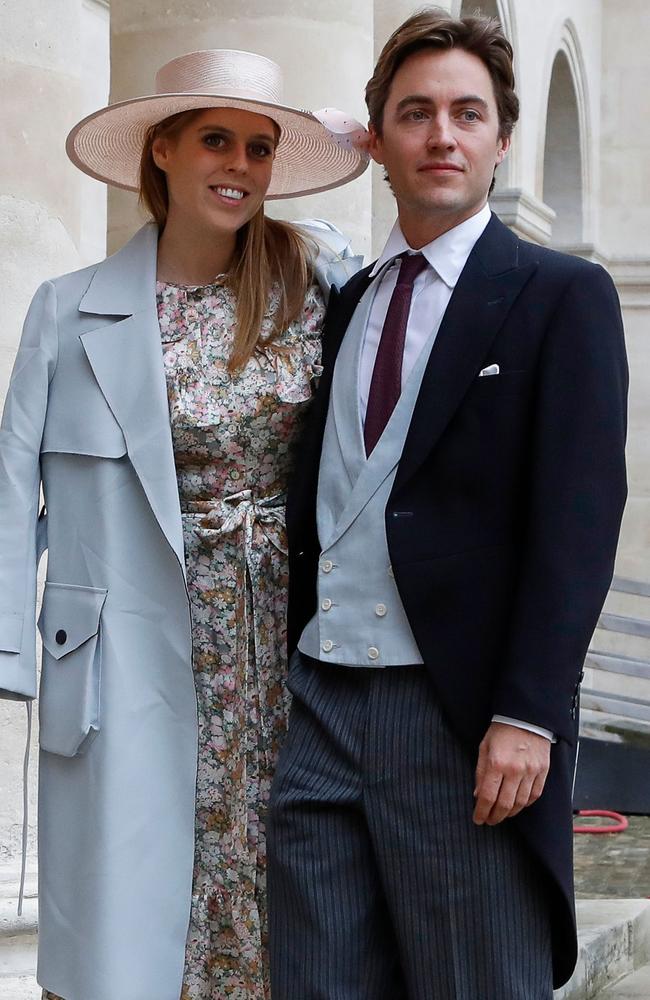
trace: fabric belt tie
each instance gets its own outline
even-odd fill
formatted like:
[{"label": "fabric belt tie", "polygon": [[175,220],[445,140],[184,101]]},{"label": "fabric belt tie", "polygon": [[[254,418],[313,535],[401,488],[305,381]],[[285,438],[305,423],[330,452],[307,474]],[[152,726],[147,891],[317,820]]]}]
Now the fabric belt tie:
[{"label": "fabric belt tie", "polygon": [[[285,515],[286,493],[280,493],[265,497],[256,497],[249,488],[229,496],[206,500],[181,501],[182,514],[200,516],[191,528],[204,546],[211,549],[219,546],[224,537],[240,534],[243,544],[243,562],[251,583],[252,615],[245,601],[243,625],[247,646],[251,638],[255,649],[261,648],[260,617],[256,602],[257,589],[263,582],[260,578],[260,542],[259,535],[255,538],[256,530],[261,529],[267,541],[287,557]],[[271,741],[262,712],[260,722],[268,766]]]},{"label": "fabric belt tie", "polygon": [[426,257],[419,254],[407,254],[402,257],[396,285],[391,297],[383,326],[371,380],[364,429],[366,456],[370,455],[379,440],[401,394],[402,366],[407,324],[415,279],[427,265]]},{"label": "fabric belt tie", "polygon": [[[232,495],[217,499],[189,501],[181,501],[181,512],[187,514],[202,514],[202,521],[193,528],[198,537],[210,547],[217,546],[219,538],[243,528],[246,560],[248,565],[253,548],[253,536],[255,523],[264,527],[266,536],[283,554],[287,554],[286,546],[283,541],[285,522],[285,510],[286,494],[282,493],[260,498],[253,496],[251,489],[246,489]],[[279,533],[273,530],[274,526],[282,529]]]}]

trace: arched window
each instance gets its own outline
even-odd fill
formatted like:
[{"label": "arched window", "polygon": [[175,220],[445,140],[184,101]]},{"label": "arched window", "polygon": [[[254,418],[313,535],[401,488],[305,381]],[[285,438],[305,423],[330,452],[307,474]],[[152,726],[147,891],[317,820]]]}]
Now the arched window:
[{"label": "arched window", "polygon": [[461,8],[460,16],[464,17],[473,15],[478,12],[480,15],[501,19],[497,6],[496,0],[463,0]]},{"label": "arched window", "polygon": [[568,59],[564,51],[559,51],[554,60],[550,83],[546,123],[543,176],[543,201],[557,213],[552,232],[553,244],[576,245],[583,241],[583,171],[582,167],[580,119],[574,82]]}]

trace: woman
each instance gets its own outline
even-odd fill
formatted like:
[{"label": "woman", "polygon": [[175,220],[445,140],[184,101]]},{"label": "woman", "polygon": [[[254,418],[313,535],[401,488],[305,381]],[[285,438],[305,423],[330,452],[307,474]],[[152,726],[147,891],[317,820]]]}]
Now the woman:
[{"label": "woman", "polygon": [[[99,265],[43,284],[30,307],[6,405],[0,444],[0,686],[7,695],[30,700],[35,694],[33,614],[37,552],[48,544],[48,574],[39,626],[44,646],[40,702],[39,979],[49,997],[82,1000],[262,1000],[269,997],[266,961],[264,807],[287,709],[283,680],[286,573],[283,497],[293,447],[317,371],[323,307],[307,242],[294,227],[264,219],[263,200],[333,186],[359,174],[367,162],[346,135],[334,136],[316,116],[282,106],[276,64],[254,54],[218,50],[181,56],[159,71],[156,95],[103,109],[74,128],[67,148],[76,165],[108,183],[136,187],[157,224],[145,226],[126,247]],[[48,513],[37,517],[41,481]]]}]

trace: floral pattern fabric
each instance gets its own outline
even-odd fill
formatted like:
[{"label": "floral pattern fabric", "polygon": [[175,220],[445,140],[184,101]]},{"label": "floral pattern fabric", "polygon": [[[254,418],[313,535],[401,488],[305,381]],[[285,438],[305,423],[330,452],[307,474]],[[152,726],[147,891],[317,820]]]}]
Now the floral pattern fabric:
[{"label": "floral pattern fabric", "polygon": [[157,283],[157,300],[183,526],[187,580],[192,616],[193,664],[198,706],[199,741],[195,823],[195,859],[191,911],[181,1000],[268,1000],[265,811],[278,750],[286,728],[289,698],[285,687],[287,566],[284,501],[294,448],[312,393],[312,378],[320,372],[320,333],[325,309],[318,286],[309,289],[301,316],[272,345],[268,341],[280,296],[273,291],[263,324],[260,345],[241,372],[227,371],[235,330],[235,297],[227,285],[217,278],[213,284],[196,288]]}]

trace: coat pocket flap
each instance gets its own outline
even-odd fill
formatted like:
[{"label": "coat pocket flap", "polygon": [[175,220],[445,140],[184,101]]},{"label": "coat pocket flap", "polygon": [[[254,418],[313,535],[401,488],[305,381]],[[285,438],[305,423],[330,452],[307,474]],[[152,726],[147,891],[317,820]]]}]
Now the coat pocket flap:
[{"label": "coat pocket flap", "polygon": [[46,582],[42,608],[38,621],[38,626],[45,648],[56,660],[60,659],[98,633],[100,616],[107,594],[107,590],[72,585]]}]

